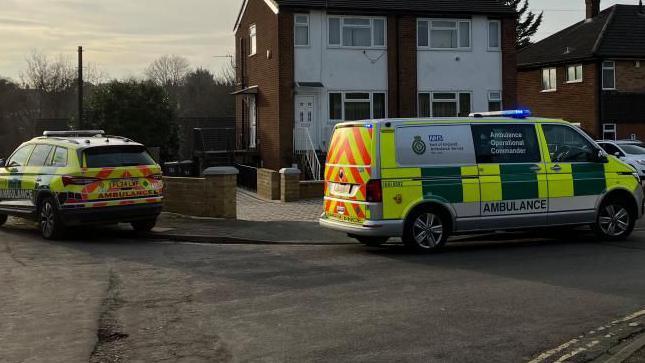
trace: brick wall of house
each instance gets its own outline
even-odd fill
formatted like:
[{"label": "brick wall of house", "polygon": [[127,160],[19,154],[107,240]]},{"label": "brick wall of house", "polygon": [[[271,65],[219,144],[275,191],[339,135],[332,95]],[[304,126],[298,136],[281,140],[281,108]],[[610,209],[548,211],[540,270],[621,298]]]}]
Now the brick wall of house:
[{"label": "brick wall of house", "polygon": [[[417,26],[417,18],[414,16],[401,16],[398,20],[398,62],[399,70],[398,81],[398,98],[399,104],[398,109],[399,113],[398,117],[417,117],[417,91],[418,87],[417,82],[417,38],[416,34]],[[389,43],[390,47],[395,46],[396,43]]]},{"label": "brick wall of house", "polygon": [[530,108],[535,116],[564,119],[573,122],[581,123],[583,128],[596,137],[600,135],[599,118],[599,99],[598,64],[584,64],[583,69],[583,83],[566,83],[566,68],[562,66],[557,66],[557,90],[553,92],[542,92],[542,69],[522,70],[518,71],[518,101],[519,105]]},{"label": "brick wall of house", "polygon": [[[266,4],[263,0],[249,0],[247,7],[235,36],[236,40],[236,53],[238,61],[238,69],[245,69],[244,86],[246,87],[258,85],[259,89],[256,100],[257,110],[257,147],[265,167],[276,169],[280,168],[280,130],[277,126],[279,118],[279,78],[278,61],[279,57],[278,24],[278,17]],[[256,24],[257,44],[257,51],[255,55],[249,57],[249,28],[252,24]],[[237,106],[238,128],[241,124],[242,110],[241,96],[238,96]],[[243,53],[240,44],[243,39],[246,49]],[[245,66],[240,67],[243,61]]]},{"label": "brick wall of house", "polygon": [[518,77],[517,70],[517,51],[515,47],[516,35],[516,18],[504,18],[502,21],[502,84],[503,90],[502,101],[504,109],[513,109],[517,107],[518,87],[517,81]]},{"label": "brick wall of house", "polygon": [[399,24],[397,16],[388,16],[387,21],[387,41],[388,47],[387,51],[388,61],[388,117],[400,117],[399,112],[399,74],[398,70],[399,66],[399,56],[397,44],[398,44]]},{"label": "brick wall of house", "polygon": [[279,77],[278,81],[279,87],[279,112],[278,127],[274,130],[279,141],[279,152],[271,156],[269,161],[266,161],[265,167],[277,170],[284,167],[290,167],[293,161],[293,134],[295,118],[294,91],[295,74],[294,65],[294,17],[292,13],[281,11],[279,15],[279,37],[278,41],[279,47]]},{"label": "brick wall of house", "polygon": [[645,60],[640,60],[640,67],[635,66],[635,61],[615,61],[616,71],[616,87],[618,91],[629,92],[645,92]]}]

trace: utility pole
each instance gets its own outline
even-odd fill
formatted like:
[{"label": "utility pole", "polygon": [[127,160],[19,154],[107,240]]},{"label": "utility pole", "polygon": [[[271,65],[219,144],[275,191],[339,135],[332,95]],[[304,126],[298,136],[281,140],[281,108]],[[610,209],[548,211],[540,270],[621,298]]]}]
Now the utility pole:
[{"label": "utility pole", "polygon": [[84,84],[83,75],[83,47],[79,45],[78,50],[78,126],[80,130],[84,127],[83,110],[83,88]]}]

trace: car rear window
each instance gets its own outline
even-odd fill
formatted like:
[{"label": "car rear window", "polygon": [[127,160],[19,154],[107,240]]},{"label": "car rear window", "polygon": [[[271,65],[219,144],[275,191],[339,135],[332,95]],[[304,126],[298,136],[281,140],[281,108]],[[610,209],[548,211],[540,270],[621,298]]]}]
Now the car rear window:
[{"label": "car rear window", "polygon": [[97,147],[88,149],[84,151],[85,159],[85,164],[87,168],[125,167],[132,166],[153,165],[156,163],[143,146],[111,146],[109,147]]}]

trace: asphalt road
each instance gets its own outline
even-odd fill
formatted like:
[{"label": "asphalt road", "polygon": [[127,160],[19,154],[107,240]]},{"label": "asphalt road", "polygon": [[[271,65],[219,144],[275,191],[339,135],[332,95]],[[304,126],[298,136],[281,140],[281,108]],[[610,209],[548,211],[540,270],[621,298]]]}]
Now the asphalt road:
[{"label": "asphalt road", "polygon": [[588,234],[576,231],[562,231],[549,235],[534,233],[483,237],[452,244],[444,253],[425,256],[412,255],[396,245],[381,249],[368,249],[358,245],[330,246],[262,246],[208,245],[144,241],[127,234],[116,237],[102,230],[84,232],[95,236],[53,243],[41,240],[34,229],[0,229],[0,362],[221,361],[361,361],[514,362],[527,361],[542,352],[606,322],[645,307],[645,231],[638,230],[629,242],[617,243],[598,243]]}]

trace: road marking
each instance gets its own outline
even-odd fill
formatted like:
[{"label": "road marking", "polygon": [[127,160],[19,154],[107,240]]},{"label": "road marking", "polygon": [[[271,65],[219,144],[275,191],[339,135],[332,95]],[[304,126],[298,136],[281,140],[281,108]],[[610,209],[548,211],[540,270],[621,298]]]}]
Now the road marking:
[{"label": "road marking", "polygon": [[641,321],[634,321],[634,320],[645,317],[645,309],[620,318],[589,332],[584,335],[569,341],[553,349],[546,351],[528,363],[561,363],[569,361],[572,358],[583,353],[595,354],[599,356],[607,352],[612,348],[625,342],[621,338],[627,338],[631,334],[636,335],[643,332]]}]

